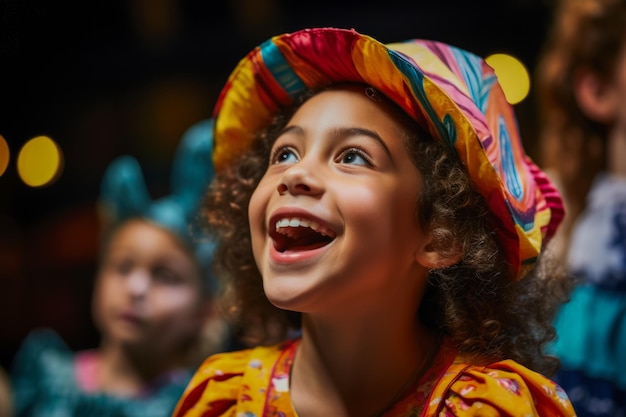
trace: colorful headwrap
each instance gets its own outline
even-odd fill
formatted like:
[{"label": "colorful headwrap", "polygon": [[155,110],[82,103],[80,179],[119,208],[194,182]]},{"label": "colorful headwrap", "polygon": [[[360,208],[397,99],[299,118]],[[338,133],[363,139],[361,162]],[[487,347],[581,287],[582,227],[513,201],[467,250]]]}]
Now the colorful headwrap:
[{"label": "colorful headwrap", "polygon": [[107,225],[114,226],[132,218],[140,218],[148,221],[171,232],[192,249],[205,275],[205,287],[215,291],[216,282],[210,275],[210,263],[215,245],[213,240],[199,232],[199,228],[193,227],[203,197],[211,180],[214,176],[214,168],[212,159],[213,141],[213,119],[208,119],[197,123],[188,129],[182,137],[174,157],[170,180],[171,194],[156,200],[150,196],[140,165],[134,157],[127,155],[116,158],[107,168],[103,177],[99,202],[102,214]]},{"label": "colorful headwrap", "polygon": [[254,49],[238,64],[221,93],[215,111],[215,138],[214,163],[218,171],[233,162],[235,158],[250,148],[257,132],[269,124],[274,114],[308,89],[318,89],[337,82],[358,82],[374,87],[392,100],[436,138],[454,147],[480,192],[500,221],[496,231],[511,264],[512,276],[518,278],[534,263],[544,243],[553,235],[564,214],[561,198],[553,185],[524,152],[512,106],[507,102],[492,68],[476,55],[443,43],[416,39],[385,45],[370,37],[351,30],[331,28],[316,28],[275,36]]}]

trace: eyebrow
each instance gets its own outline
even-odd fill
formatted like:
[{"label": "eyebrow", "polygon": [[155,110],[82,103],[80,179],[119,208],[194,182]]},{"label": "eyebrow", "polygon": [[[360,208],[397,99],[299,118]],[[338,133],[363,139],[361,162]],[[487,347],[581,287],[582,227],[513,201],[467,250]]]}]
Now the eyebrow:
[{"label": "eyebrow", "polygon": [[[369,137],[373,139],[380,144],[390,159],[393,159],[390,151],[386,144],[380,136],[375,132],[371,130],[363,128],[357,127],[341,127],[332,129],[331,133],[333,137],[343,137],[358,136],[360,135]],[[283,134],[292,132],[298,135],[302,135],[305,131],[299,126],[296,125],[292,126],[287,126],[280,132],[279,136]]]}]

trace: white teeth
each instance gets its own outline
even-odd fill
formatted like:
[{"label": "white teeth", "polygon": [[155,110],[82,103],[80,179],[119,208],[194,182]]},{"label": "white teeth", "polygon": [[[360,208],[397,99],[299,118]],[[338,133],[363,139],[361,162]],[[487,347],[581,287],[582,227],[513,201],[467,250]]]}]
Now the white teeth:
[{"label": "white teeth", "polygon": [[332,235],[330,231],[328,231],[319,224],[313,221],[299,218],[286,218],[276,221],[276,230],[279,231],[283,228],[288,227],[306,227],[310,228],[319,233],[328,236]]}]

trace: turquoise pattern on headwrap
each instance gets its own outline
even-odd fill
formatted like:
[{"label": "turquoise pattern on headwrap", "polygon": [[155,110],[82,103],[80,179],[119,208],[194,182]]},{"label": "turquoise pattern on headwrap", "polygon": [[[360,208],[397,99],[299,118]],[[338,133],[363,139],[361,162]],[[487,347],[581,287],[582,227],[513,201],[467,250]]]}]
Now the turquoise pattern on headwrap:
[{"label": "turquoise pattern on headwrap", "polygon": [[412,90],[415,96],[419,101],[427,115],[437,130],[438,136],[453,145],[457,137],[455,124],[450,120],[446,121],[444,117],[444,122],[440,121],[429,100],[423,85],[424,81],[423,73],[419,72],[415,66],[404,58],[402,55],[395,51],[389,49],[389,56],[393,63],[407,78],[410,84]]},{"label": "turquoise pattern on headwrap", "polygon": [[291,97],[295,97],[304,91],[305,91],[306,87],[304,83],[285,59],[282,53],[270,39],[259,46],[263,62],[274,78],[287,93]]},{"label": "turquoise pattern on headwrap", "polygon": [[[524,191],[523,187],[517,173],[513,154],[513,150],[510,145],[511,141],[508,137],[509,133],[507,128],[506,123],[502,117],[498,118],[500,136],[499,141],[502,158],[502,166],[504,171],[504,176],[508,190],[517,200],[522,200]],[[527,224],[522,224],[525,230],[529,230]]]},{"label": "turquoise pattern on headwrap", "polygon": [[494,75],[493,80],[483,78],[482,65],[481,66],[482,59],[476,55],[460,49],[456,47],[450,46],[449,49],[454,58],[464,83],[473,102],[477,104],[481,111],[485,111],[486,107],[486,100],[496,79]]},{"label": "turquoise pattern on headwrap", "polygon": [[497,82],[497,77],[495,73],[483,79],[483,83],[481,85],[480,98],[476,102],[481,112],[487,112],[488,99],[494,86]]}]

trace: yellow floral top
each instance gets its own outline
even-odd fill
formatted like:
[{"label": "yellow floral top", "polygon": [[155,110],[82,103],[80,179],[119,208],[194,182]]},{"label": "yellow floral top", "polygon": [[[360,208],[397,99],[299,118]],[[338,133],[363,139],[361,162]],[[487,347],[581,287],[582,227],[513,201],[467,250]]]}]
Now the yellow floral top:
[{"label": "yellow floral top", "polygon": [[[446,341],[440,350],[432,366],[408,393],[381,417],[411,417],[434,416],[446,417],[483,416],[508,416],[515,417],[538,416],[544,417],[559,416],[576,416],[566,393],[551,380],[510,360],[501,361],[487,366],[477,366],[464,364],[450,343]],[[173,417],[214,417],[221,416],[244,417],[297,417],[289,395],[289,375],[299,338],[276,345],[213,355],[200,366],[177,405]]]}]

